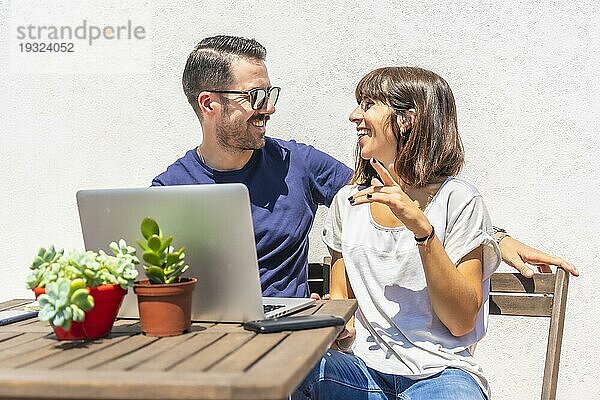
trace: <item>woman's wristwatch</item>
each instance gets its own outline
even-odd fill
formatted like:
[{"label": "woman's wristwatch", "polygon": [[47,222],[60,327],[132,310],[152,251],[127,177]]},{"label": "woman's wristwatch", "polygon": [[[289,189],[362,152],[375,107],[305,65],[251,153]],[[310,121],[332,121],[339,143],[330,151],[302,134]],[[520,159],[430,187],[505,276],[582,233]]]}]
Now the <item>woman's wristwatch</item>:
[{"label": "woman's wristwatch", "polygon": [[510,236],[505,229],[499,227],[493,226],[494,237],[497,244],[499,245],[502,240],[507,237]]}]

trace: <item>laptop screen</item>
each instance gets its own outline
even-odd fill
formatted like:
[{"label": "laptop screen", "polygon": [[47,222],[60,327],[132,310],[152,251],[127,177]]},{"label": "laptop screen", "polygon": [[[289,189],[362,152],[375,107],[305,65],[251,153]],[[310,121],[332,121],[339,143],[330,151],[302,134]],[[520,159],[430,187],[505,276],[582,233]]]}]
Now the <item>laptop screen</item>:
[{"label": "laptop screen", "polygon": [[[264,318],[255,243],[247,187],[236,183],[122,189],[82,190],[77,193],[79,212],[86,249],[109,251],[108,246],[111,241],[117,241],[122,238],[141,252],[135,240],[141,238],[140,223],[145,216],[154,218],[159,224],[165,235],[173,235],[173,247],[186,247],[186,263],[191,267],[184,275],[199,278],[194,294],[192,320],[205,321],[240,322]],[[131,290],[124,300],[119,316],[137,317],[137,299]],[[140,279],[144,279],[143,270],[139,265]]]}]

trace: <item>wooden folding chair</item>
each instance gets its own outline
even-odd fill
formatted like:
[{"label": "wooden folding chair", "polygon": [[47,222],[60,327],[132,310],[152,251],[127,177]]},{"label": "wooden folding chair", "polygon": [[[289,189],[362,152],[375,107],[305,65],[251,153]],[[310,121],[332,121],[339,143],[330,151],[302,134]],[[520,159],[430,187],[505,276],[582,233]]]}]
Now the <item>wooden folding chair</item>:
[{"label": "wooden folding chair", "polygon": [[519,273],[507,273],[497,272],[492,275],[489,312],[496,315],[539,317],[550,317],[550,322],[541,397],[542,400],[554,400],[556,396],[560,357],[568,289],[569,274],[558,267],[556,274],[536,274],[532,279],[526,278]]}]

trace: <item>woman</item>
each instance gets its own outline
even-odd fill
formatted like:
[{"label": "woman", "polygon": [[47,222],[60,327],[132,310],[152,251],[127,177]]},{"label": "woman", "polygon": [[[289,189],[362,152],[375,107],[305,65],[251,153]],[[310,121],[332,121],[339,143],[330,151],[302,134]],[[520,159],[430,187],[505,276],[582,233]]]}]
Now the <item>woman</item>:
[{"label": "woman", "polygon": [[356,297],[359,305],[353,324],[336,340],[337,348],[351,350],[352,354],[330,349],[295,393],[293,398],[334,399],[489,399],[489,388],[481,369],[473,358],[471,349],[485,334],[489,278],[500,262],[499,250],[492,236],[492,226],[481,196],[471,184],[457,177],[464,161],[462,145],[457,131],[456,110],[453,95],[446,81],[432,72],[418,68],[378,68],[361,79],[355,92],[358,106],[350,115],[350,120],[356,124],[358,137],[356,172],[351,182],[336,195],[325,222],[323,238],[333,256],[331,297]]}]

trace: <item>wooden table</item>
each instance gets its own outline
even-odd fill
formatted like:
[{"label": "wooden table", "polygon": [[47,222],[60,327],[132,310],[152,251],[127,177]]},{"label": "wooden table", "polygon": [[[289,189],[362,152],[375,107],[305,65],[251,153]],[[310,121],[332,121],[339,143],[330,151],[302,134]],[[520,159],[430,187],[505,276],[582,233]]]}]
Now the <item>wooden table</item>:
[{"label": "wooden table", "polygon": [[[109,337],[92,341],[57,341],[50,327],[36,318],[0,327],[0,398],[23,399],[215,399],[283,399],[292,393],[335,339],[341,327],[334,327],[267,334],[258,334],[245,330],[238,324],[220,324],[194,323],[191,332],[180,336],[164,338],[155,338],[142,335],[136,320],[117,320]],[[297,314],[329,314],[338,315],[348,320],[357,307],[355,300],[317,301],[317,305]],[[27,301],[12,300],[0,304],[0,310],[14,307]]]}]

